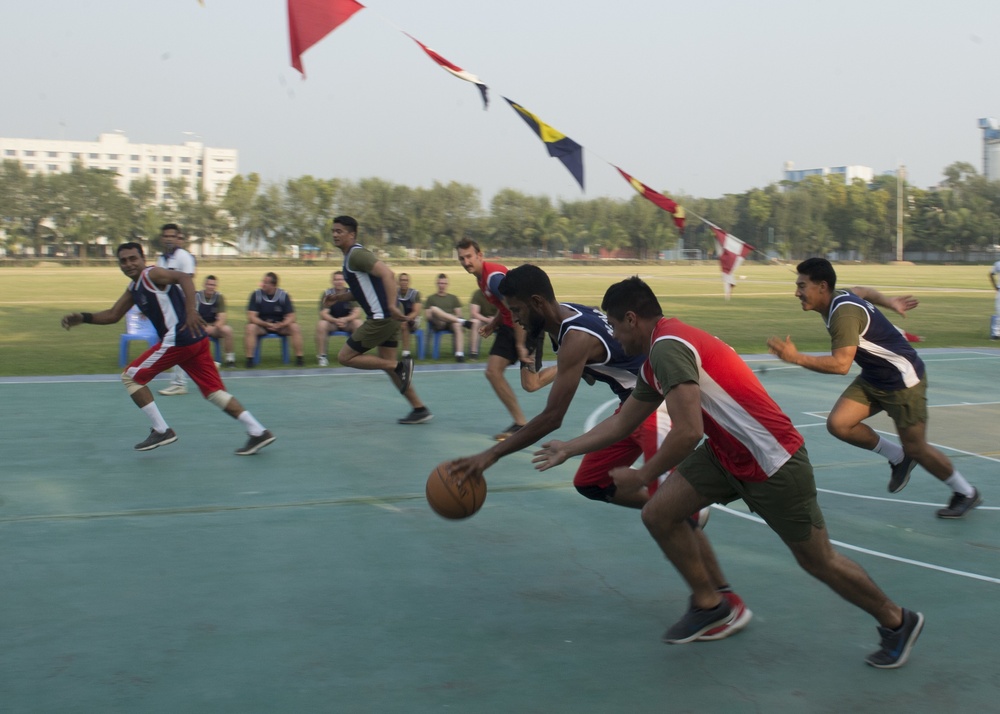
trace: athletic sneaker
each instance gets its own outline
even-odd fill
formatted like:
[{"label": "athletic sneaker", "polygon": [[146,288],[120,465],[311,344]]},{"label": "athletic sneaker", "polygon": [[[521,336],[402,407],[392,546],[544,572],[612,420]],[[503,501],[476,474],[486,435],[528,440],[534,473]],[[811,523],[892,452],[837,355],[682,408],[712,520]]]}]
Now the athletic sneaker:
[{"label": "athletic sneaker", "polygon": [[304,356],[299,355],[301,356],[296,356],[296,366],[300,367],[304,366]]},{"label": "athletic sneaker", "polygon": [[876,668],[899,668],[907,661],[911,650],[922,630],[924,619],[923,614],[907,610],[903,608],[903,623],[898,630],[892,630],[881,626],[876,627],[881,637],[881,646],[879,650],[866,657],[866,663]]},{"label": "athletic sneaker", "polygon": [[227,359],[225,362],[225,368],[230,369],[236,368],[236,361],[233,359]]},{"label": "athletic sneaker", "polygon": [[894,465],[890,464],[891,468],[891,477],[888,486],[888,492],[894,494],[899,492],[907,485],[912,471],[916,465],[916,461],[910,457],[904,456],[903,460],[898,464]]},{"label": "athletic sneaker", "polygon": [[157,432],[153,429],[150,429],[150,434],[145,440],[135,445],[133,450],[140,451],[147,451],[175,442],[178,438],[175,432],[169,427],[165,432],[161,433]]},{"label": "athletic sneaker", "polygon": [[318,355],[318,367],[327,367],[329,364],[328,359],[326,355]]},{"label": "athletic sneaker", "polygon": [[401,381],[400,393],[405,393],[412,380],[413,372],[413,360],[412,356],[405,356],[396,365],[395,372]]},{"label": "athletic sneaker", "polygon": [[158,393],[165,396],[184,395],[188,393],[188,391],[185,386],[173,384],[168,387],[160,390]]},{"label": "athletic sneaker", "polygon": [[398,419],[397,422],[404,425],[419,424],[429,422],[433,417],[432,413],[425,407],[413,410],[406,417]]},{"label": "athletic sneaker", "polygon": [[948,506],[937,511],[938,518],[953,519],[962,518],[972,509],[982,504],[982,498],[980,492],[974,488],[974,493],[972,497],[968,497],[958,492],[954,492]]},{"label": "athletic sneaker", "polygon": [[275,441],[276,437],[268,430],[264,430],[263,433],[257,436],[250,436],[246,444],[241,448],[236,450],[234,454],[241,455],[251,455],[255,454],[260,450]]},{"label": "athletic sneaker", "polygon": [[505,440],[521,429],[523,425],[519,425],[513,422],[507,429],[493,436],[494,440],[499,441],[503,441]]},{"label": "athletic sneaker", "polygon": [[692,605],[680,620],[670,627],[663,636],[663,641],[669,644],[681,644],[693,641],[709,631],[729,622],[733,609],[727,597],[722,597],[720,603],[714,608],[707,610],[697,608]]},{"label": "athletic sneaker", "polygon": [[732,611],[731,615],[728,621],[722,625],[708,630],[698,637],[696,641],[711,641],[720,640],[732,635],[744,629],[752,618],[753,614],[739,595],[731,591],[726,590],[721,593],[724,599],[728,600]]}]

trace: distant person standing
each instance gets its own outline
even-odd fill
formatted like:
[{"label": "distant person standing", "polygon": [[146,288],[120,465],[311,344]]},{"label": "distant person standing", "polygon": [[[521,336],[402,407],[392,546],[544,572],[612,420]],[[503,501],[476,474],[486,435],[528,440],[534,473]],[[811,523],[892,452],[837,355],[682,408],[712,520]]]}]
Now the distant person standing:
[{"label": "distant person standing", "polygon": [[521,429],[527,422],[513,389],[506,379],[504,372],[507,367],[520,361],[523,368],[534,368],[535,357],[525,346],[525,330],[516,324],[498,289],[509,268],[500,264],[485,261],[478,242],[467,238],[459,242],[456,247],[460,263],[465,270],[476,278],[478,286],[488,300],[498,311],[494,319],[479,329],[481,337],[486,338],[492,334],[496,335],[488,358],[485,374],[499,399],[513,418],[513,423],[503,431],[494,436],[495,440],[502,441]]},{"label": "distant person standing", "polygon": [[161,414],[147,385],[156,375],[176,365],[182,366],[198,387],[204,398],[244,425],[250,438],[245,445],[235,451],[236,455],[252,455],[273,442],[276,437],[256,420],[226,388],[211,356],[202,321],[196,306],[194,282],[187,273],[146,265],[142,245],[129,241],[119,246],[116,252],[120,269],[131,281],[123,295],[108,309],[95,313],[71,313],[62,317],[61,326],[67,330],[83,323],[105,325],[117,323],[133,305],[137,306],[153,325],[160,340],[133,361],[121,375],[122,382],[133,401],[152,422],[149,437],[132,447],[137,451],[148,451],[177,441],[177,434],[168,425]]},{"label": "distant person standing", "polygon": [[[176,270],[187,274],[193,278],[196,270],[196,263],[192,254],[185,249],[186,238],[176,223],[168,223],[161,227],[160,239],[163,246],[163,253],[157,258],[156,266],[172,270]],[[175,366],[172,371],[171,384],[166,388],[159,390],[159,394],[167,396],[183,395],[187,393],[185,372],[179,366]]]},{"label": "distant person standing", "polygon": [[235,357],[233,333],[231,326],[227,324],[226,304],[224,296],[217,290],[218,280],[214,275],[210,275],[204,279],[203,290],[196,292],[196,299],[198,312],[205,324],[205,332],[210,338],[221,339],[223,344],[225,367],[235,367]]},{"label": "distant person standing", "polygon": [[989,275],[990,280],[995,292],[995,308],[991,320],[991,330],[990,339],[995,340],[1000,339],[1000,284],[998,284],[997,275],[1000,275],[1000,260],[995,262]]},{"label": "distant person standing", "polygon": [[[924,362],[896,328],[874,305],[886,307],[903,315],[918,304],[911,296],[889,298],[872,288],[854,287],[850,290],[836,289],[837,276],[831,263],[823,258],[810,258],[797,265],[796,295],[804,311],[816,311],[823,318],[831,338],[831,355],[815,356],[800,354],[790,337],[767,339],[768,350],[784,361],[820,373],[846,375],[854,362],[861,366],[861,372],[839,398],[827,418],[827,429],[834,437],[860,448],[873,451],[888,459],[890,466],[889,493],[897,493],[905,487],[916,464],[922,466],[953,492],[949,505],[937,511],[937,517],[951,519],[960,518],[982,503],[981,495],[956,469],[948,457],[927,442],[927,377]],[[887,441],[862,421],[884,410],[895,424],[901,444]]]},{"label": "distant person standing", "polygon": [[[400,424],[412,425],[429,422],[434,416],[418,396],[411,383],[413,372],[413,357],[409,356],[397,361],[396,356],[401,322],[406,319],[399,307],[397,299],[398,291],[394,273],[387,265],[357,241],[358,222],[351,216],[342,215],[334,218],[332,230],[333,243],[344,253],[343,273],[349,288],[346,292],[328,296],[325,302],[329,305],[348,300],[357,300],[368,318],[347,340],[338,355],[338,361],[345,366],[366,370],[383,370],[412,407],[410,414],[397,420]],[[377,355],[365,354],[373,349],[377,350]]]}]

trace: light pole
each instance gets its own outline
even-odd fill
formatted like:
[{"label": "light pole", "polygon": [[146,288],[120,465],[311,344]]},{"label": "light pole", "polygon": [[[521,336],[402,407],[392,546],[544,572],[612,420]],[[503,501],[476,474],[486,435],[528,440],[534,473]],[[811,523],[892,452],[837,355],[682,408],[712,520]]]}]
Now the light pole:
[{"label": "light pole", "polygon": [[906,172],[904,165],[900,165],[897,172],[897,226],[896,259],[897,262],[902,262],[903,258],[903,204],[904,194],[903,185],[905,180]]}]

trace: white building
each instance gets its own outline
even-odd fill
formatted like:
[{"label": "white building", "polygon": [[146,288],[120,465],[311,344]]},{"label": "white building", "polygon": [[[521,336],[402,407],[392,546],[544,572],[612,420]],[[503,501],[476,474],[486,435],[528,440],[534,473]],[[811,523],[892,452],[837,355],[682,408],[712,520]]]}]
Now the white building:
[{"label": "white building", "polygon": [[983,131],[983,175],[990,181],[1000,181],[1000,122],[993,118],[981,118],[978,125]]},{"label": "white building", "polygon": [[80,161],[85,167],[111,170],[118,174],[117,183],[120,190],[127,192],[131,183],[141,177],[153,180],[158,201],[162,200],[170,179],[184,179],[188,186],[188,195],[194,197],[196,185],[201,185],[207,194],[216,199],[223,197],[231,180],[238,172],[238,150],[208,147],[197,141],[188,141],[181,144],[131,144],[122,132],[102,133],[96,141],[80,141],[45,139],[0,138],[0,160],[17,160],[31,173],[56,173],[69,172],[74,162]]},{"label": "white building", "polygon": [[800,182],[808,176],[817,175],[822,176],[837,175],[842,176],[846,184],[852,183],[854,179],[862,179],[866,184],[872,182],[874,178],[874,171],[871,167],[857,165],[849,166],[824,167],[795,170],[793,162],[787,161],[784,167],[784,180],[796,183]]}]

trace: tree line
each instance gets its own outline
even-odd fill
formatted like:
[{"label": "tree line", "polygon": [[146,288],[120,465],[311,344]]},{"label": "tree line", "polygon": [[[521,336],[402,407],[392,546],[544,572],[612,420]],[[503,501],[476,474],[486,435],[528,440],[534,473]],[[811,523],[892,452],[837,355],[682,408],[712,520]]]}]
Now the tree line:
[{"label": "tree line", "polygon": [[[520,256],[557,256],[569,253],[654,258],[663,250],[698,249],[711,256],[716,250],[714,235],[697,216],[703,217],[758,248],[757,258],[767,254],[789,260],[834,253],[875,262],[892,255],[896,245],[897,177],[880,175],[870,185],[858,180],[848,185],[838,176],[811,176],[799,183],[780,182],[715,199],[669,194],[687,210],[689,220],[682,236],[668,214],[636,194],[628,200],[601,198],[559,201],[506,188],[496,193],[485,208],[478,188],[454,182],[418,189],[373,177],[356,181],[305,176],[269,184],[254,173],[234,176],[225,195],[216,200],[198,188],[192,195],[184,178],[172,179],[158,202],[152,179],[132,180],[127,193],[118,189],[114,172],[75,165],[69,173],[29,174],[18,161],[6,160],[0,167],[0,239],[8,256],[39,256],[61,253],[84,259],[104,254],[100,243],[113,246],[126,240],[155,241],[161,224],[174,221],[184,227],[196,255],[209,245],[229,245],[241,255],[289,255],[295,245],[299,253],[334,254],[329,232],[332,216],[346,212],[360,220],[363,243],[398,257],[449,257],[457,240],[469,236],[494,251]],[[959,251],[987,250],[1000,242],[1000,182],[989,182],[969,164],[957,161],[946,168],[940,186],[928,190],[904,184],[904,234],[906,250]]]}]

